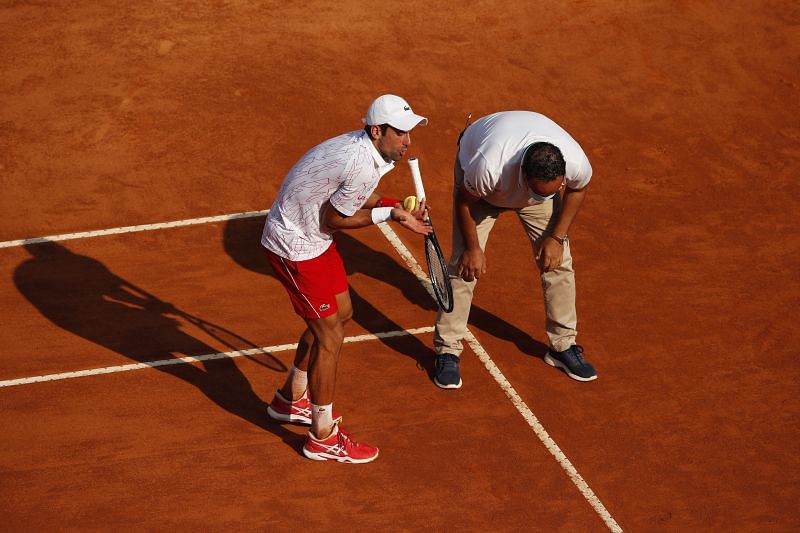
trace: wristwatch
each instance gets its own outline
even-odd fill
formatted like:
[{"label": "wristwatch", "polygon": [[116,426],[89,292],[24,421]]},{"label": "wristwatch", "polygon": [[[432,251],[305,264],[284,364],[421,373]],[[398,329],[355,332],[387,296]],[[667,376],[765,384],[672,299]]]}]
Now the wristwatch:
[{"label": "wristwatch", "polygon": [[550,233],[549,236],[561,244],[562,246],[566,244],[568,240],[568,236],[566,234],[562,237],[559,237],[554,234]]}]

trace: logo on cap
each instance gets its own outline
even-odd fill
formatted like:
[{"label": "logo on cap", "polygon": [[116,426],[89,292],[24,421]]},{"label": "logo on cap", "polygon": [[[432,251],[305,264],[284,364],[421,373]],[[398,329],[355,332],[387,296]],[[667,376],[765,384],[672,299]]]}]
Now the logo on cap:
[{"label": "logo on cap", "polygon": [[392,94],[385,94],[375,99],[370,106],[365,117],[361,120],[366,124],[371,126],[376,125],[389,124],[394,128],[405,132],[409,131],[418,125],[427,125],[428,121],[426,118],[415,114],[412,109],[409,103],[400,97]]}]

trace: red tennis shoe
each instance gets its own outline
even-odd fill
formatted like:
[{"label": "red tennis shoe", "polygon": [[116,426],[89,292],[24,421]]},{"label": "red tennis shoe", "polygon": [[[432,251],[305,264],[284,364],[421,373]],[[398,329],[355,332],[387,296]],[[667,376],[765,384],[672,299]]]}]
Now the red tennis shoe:
[{"label": "red tennis shoe", "polygon": [[278,389],[267,409],[268,415],[272,418],[284,422],[291,422],[309,425],[312,423],[312,419],[311,402],[307,390],[300,399],[293,401],[287,400]]},{"label": "red tennis shoe", "polygon": [[309,459],[321,461],[336,461],[346,463],[366,463],[375,460],[379,454],[378,448],[361,443],[355,442],[349,434],[339,427],[341,417],[335,421],[331,434],[326,439],[318,439],[309,431],[302,453]]}]

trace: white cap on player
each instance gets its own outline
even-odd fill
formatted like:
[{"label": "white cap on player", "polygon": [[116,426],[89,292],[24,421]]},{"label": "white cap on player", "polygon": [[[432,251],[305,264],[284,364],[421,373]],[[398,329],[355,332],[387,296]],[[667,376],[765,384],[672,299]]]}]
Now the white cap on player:
[{"label": "white cap on player", "polygon": [[387,124],[401,131],[409,131],[418,125],[427,126],[428,119],[414,113],[408,103],[402,98],[398,96],[390,94],[386,94],[375,99],[370,106],[365,117],[361,120],[367,125],[378,125]]}]

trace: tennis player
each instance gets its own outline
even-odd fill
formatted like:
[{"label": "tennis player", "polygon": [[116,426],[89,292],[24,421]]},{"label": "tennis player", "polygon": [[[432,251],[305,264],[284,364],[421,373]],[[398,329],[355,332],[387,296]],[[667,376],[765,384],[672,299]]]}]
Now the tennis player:
[{"label": "tennis player", "polygon": [[547,334],[551,346],[544,359],[548,364],[562,369],[574,380],[589,381],[597,378],[596,370],[584,357],[582,347],[576,344],[577,326],[575,278],[567,233],[584,200],[592,174],[592,168],[581,146],[560,126],[544,115],[527,111],[510,111],[491,114],[476,121],[462,132],[454,167],[453,249],[449,264],[455,309],[450,313],[438,312],[434,337],[434,347],[437,354],[434,382],[441,388],[460,388],[462,384],[459,365],[463,339],[476,283],[488,270],[484,251],[489,234],[498,216],[510,210],[516,214],[530,240],[543,287]]},{"label": "tennis player", "polygon": [[425,235],[432,230],[422,220],[425,206],[423,201],[412,211],[404,210],[399,200],[382,196],[375,191],[381,179],[405,154],[411,142],[410,131],[418,125],[427,125],[427,119],[414,113],[408,103],[398,96],[387,94],[373,100],[363,120],[365,127],[330,139],[309,150],[288,173],[267,218],[261,240],[276,275],[287,291],[295,311],[308,325],[300,338],[293,366],[282,388],[277,391],[268,409],[268,415],[277,420],[312,425],[302,451],[307,458],[323,461],[328,460],[349,463],[367,463],[378,457],[378,448],[356,441],[340,426],[341,418],[332,412],[338,357],[343,341],[343,325],[352,317],[352,307],[344,266],[334,239],[334,232],[392,221],[413,232]]}]

